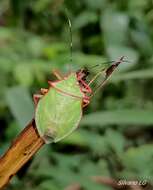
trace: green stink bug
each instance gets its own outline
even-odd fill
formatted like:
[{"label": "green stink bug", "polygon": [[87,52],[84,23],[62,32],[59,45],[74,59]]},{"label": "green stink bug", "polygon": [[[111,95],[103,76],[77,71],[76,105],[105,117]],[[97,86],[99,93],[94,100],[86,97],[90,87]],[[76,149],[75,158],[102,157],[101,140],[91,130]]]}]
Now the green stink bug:
[{"label": "green stink bug", "polygon": [[[82,115],[82,111],[84,107],[85,107],[89,104],[92,97],[97,91],[99,89],[104,86],[107,81],[113,72],[118,66],[121,62],[125,62],[124,57],[121,57],[119,60],[106,69],[101,71],[95,75],[92,80],[88,84],[87,79],[89,73],[88,69],[84,68],[76,72],[71,72],[66,76],[62,76],[59,72],[55,71],[52,73],[56,76],[58,80],[53,82],[49,80],[49,85],[50,85],[49,89],[41,89],[41,94],[37,95],[34,95],[34,101],[36,105],[35,120],[39,135],[43,138],[46,143],[57,142],[64,138],[77,128],[81,119]],[[97,87],[93,92],[90,86],[103,71],[105,73],[105,77],[103,81]],[[67,15],[70,32],[70,52],[71,56],[70,61],[72,61],[72,39],[71,22]]]},{"label": "green stink bug", "polygon": [[72,72],[64,77],[58,72],[54,70],[54,73],[58,80],[53,82],[49,80],[49,85],[50,85],[49,89],[41,89],[41,95],[34,95],[34,101],[36,105],[35,118],[36,125],[40,136],[43,138],[46,143],[56,142],[59,141],[71,133],[78,126],[82,116],[82,109],[87,106],[90,102],[91,97],[95,94],[98,89],[103,86],[111,75],[113,71],[117,68],[120,63],[124,61],[122,56],[119,60],[105,70],[105,78],[102,83],[98,86],[93,93],[90,87],[91,83],[103,72],[101,71],[87,84],[86,79],[89,73],[87,69],[82,69],[76,72]]}]

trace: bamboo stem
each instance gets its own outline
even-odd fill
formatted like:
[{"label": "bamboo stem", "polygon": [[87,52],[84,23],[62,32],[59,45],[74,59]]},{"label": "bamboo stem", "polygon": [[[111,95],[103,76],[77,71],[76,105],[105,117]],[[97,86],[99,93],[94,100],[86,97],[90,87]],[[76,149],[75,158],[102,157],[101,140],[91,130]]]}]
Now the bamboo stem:
[{"label": "bamboo stem", "polygon": [[10,180],[25,163],[44,145],[44,142],[42,138],[40,138],[35,125],[35,121],[33,119],[18,136],[7,151],[0,159],[0,189],[2,189],[7,185]]}]

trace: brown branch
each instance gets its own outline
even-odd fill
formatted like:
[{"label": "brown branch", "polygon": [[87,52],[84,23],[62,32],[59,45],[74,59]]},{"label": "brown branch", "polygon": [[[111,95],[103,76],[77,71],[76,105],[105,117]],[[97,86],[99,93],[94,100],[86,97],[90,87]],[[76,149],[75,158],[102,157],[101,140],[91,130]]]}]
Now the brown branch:
[{"label": "brown branch", "polygon": [[35,124],[34,120],[32,120],[27,126],[19,135],[16,139],[12,144],[5,154],[0,158],[0,189],[2,189],[7,185],[10,180],[25,163],[44,145],[44,141],[40,137],[38,134]]}]

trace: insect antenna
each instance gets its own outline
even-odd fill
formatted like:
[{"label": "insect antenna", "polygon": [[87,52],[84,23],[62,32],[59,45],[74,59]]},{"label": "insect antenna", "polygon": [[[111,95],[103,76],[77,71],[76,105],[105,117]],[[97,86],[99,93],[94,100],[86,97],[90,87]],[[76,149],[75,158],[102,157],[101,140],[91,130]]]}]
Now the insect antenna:
[{"label": "insect antenna", "polygon": [[123,55],[120,59],[106,69],[104,69],[97,73],[94,77],[89,83],[88,85],[92,85],[90,84],[92,83],[98,78],[101,73],[102,75],[102,72],[105,72],[105,77],[103,81],[99,84],[91,95],[90,97],[94,96],[97,92],[98,90],[104,86],[111,76],[114,71],[121,63],[126,62],[130,62],[126,60],[124,60],[124,56]]},{"label": "insect antenna", "polygon": [[[97,64],[93,66],[88,66],[89,69],[92,69],[96,67],[101,66],[101,64],[109,64],[117,62],[115,60],[113,61],[108,61]],[[131,63],[131,62],[127,60],[123,60],[123,62]]]},{"label": "insect antenna", "polygon": [[[92,78],[88,84],[89,86],[102,74],[105,69],[103,69],[105,68],[101,69],[101,71],[100,71]],[[101,64],[95,64],[97,65],[95,65],[87,68],[92,69],[96,67],[101,66]],[[109,61],[102,63],[102,64],[106,64],[107,62],[107,64],[116,62],[114,61]]]},{"label": "insect antenna", "polygon": [[70,63],[72,63],[72,53],[73,49],[71,48],[73,48],[72,39],[72,26],[71,21],[68,17],[69,30],[70,34]]},{"label": "insect antenna", "polygon": [[73,45],[72,39],[73,41],[72,36],[72,25],[71,21],[69,17],[67,8],[65,8],[65,13],[68,23],[69,30],[70,36],[70,60],[69,71],[71,71],[72,67],[71,69],[72,59]]}]

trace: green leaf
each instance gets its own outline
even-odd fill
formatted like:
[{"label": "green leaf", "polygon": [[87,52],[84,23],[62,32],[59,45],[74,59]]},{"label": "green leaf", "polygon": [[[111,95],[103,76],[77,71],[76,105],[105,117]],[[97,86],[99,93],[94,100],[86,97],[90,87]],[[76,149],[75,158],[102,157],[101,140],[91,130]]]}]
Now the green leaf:
[{"label": "green leaf", "polygon": [[8,89],[6,93],[6,100],[9,107],[13,115],[18,122],[21,127],[25,127],[25,126],[32,118],[34,114],[34,110],[33,103],[30,96],[29,92],[26,88],[18,86],[19,87],[13,87]]},{"label": "green leaf", "polygon": [[34,9],[36,12],[40,12],[46,10],[44,9],[48,7],[46,6],[49,6],[51,4],[52,0],[45,0],[41,1],[43,0],[39,0],[35,2],[34,5]]},{"label": "green leaf", "polygon": [[112,10],[106,9],[104,13],[101,16],[101,30],[104,32],[104,36],[101,37],[104,37],[106,47],[112,45],[125,45],[127,41],[127,35],[129,19],[126,14],[124,14],[120,12],[116,12]]},{"label": "green leaf", "polygon": [[144,31],[139,31],[133,30],[132,29],[131,34],[132,39],[136,45],[139,49],[142,54],[146,56],[151,56],[153,51],[153,45],[151,40],[151,36],[150,38],[149,34]]},{"label": "green leaf", "polygon": [[132,71],[124,73],[119,72],[115,75],[113,75],[111,79],[110,78],[111,82],[114,82],[123,80],[127,80],[140,79],[148,79],[153,78],[153,70],[151,67],[150,69],[146,69],[134,71]]},{"label": "green leaf", "polygon": [[107,111],[92,113],[84,116],[81,123],[82,125],[86,125],[90,126],[97,125],[101,126],[110,125],[116,125],[114,124],[121,125],[141,125],[139,126],[148,125],[152,125],[153,123],[153,110],[149,110],[131,109],[125,109],[121,110]]},{"label": "green leaf", "polygon": [[96,13],[94,12],[89,11],[91,12],[84,11],[86,12],[82,12],[79,16],[77,16],[73,23],[73,27],[74,29],[78,29],[83,27],[87,25],[87,24],[94,23],[98,21],[98,17]]},{"label": "green leaf", "polygon": [[41,182],[39,186],[41,190],[59,190],[60,188],[58,184],[54,182],[50,179],[49,180],[45,180]]},{"label": "green leaf", "polygon": [[106,135],[105,136],[107,144],[108,142],[108,146],[109,146],[119,155],[123,153],[125,147],[125,143],[126,143],[125,139],[123,135],[117,131],[112,129],[107,129],[106,131]]},{"label": "green leaf", "polygon": [[110,9],[106,9],[104,13],[102,13],[101,18],[101,29],[103,32],[104,33],[102,37],[105,44],[106,51],[111,61],[112,60],[117,60],[119,57],[124,56],[125,56],[128,61],[130,61],[129,63],[123,64],[120,67],[121,70],[129,69],[130,68],[138,61],[139,55],[137,51],[131,47],[128,47],[128,39],[127,37],[128,33],[129,17],[125,14]]},{"label": "green leaf", "polygon": [[95,1],[91,0],[85,0],[86,6],[88,6],[90,10],[91,9],[95,9],[93,10],[100,9],[101,9],[106,5],[107,1],[108,0],[93,0]]},{"label": "green leaf", "polygon": [[104,56],[92,55],[93,54],[87,55],[83,53],[75,53],[74,55],[73,53],[73,58],[75,61],[77,65],[78,67],[79,65],[79,68],[83,66],[90,66],[88,67],[93,66],[99,64],[101,64],[103,66],[107,66],[102,64],[103,62],[104,64],[107,60]]},{"label": "green leaf", "polygon": [[61,143],[68,143],[79,145],[79,146],[83,146],[87,147],[93,151],[93,153],[98,154],[96,155],[100,155],[103,154],[101,155],[107,154],[108,150],[107,141],[105,137],[105,136],[94,133],[89,132],[91,131],[88,131],[81,129],[79,130],[78,130],[73,133],[62,141]]},{"label": "green leaf", "polygon": [[143,9],[147,8],[148,4],[148,1],[142,0],[138,0],[132,1],[134,0],[129,0],[128,2],[128,6],[129,10],[133,10],[134,11],[139,10],[143,10]]},{"label": "green leaf", "polygon": [[152,182],[153,176],[152,164],[153,160],[153,145],[151,144],[147,144],[145,145],[141,145],[143,146],[130,148],[122,155],[121,156],[121,163],[122,163],[124,167],[124,171],[119,174],[123,176],[123,175],[127,178],[128,178],[132,179],[136,177],[142,180],[143,179],[148,181],[148,180]]},{"label": "green leaf", "polygon": [[20,130],[19,124],[18,126],[16,122],[11,122],[11,123],[6,130],[6,132],[5,133],[8,140],[9,142],[9,140],[14,138],[16,135],[17,134],[19,133],[21,129]]},{"label": "green leaf", "polygon": [[126,47],[127,46],[117,45],[109,45],[111,46],[107,46],[106,49],[108,54],[110,58],[110,60],[116,60],[122,56],[125,56],[125,59],[129,61],[129,62],[124,63],[120,65],[120,70],[125,70],[129,69],[135,65],[137,63],[139,56],[138,52],[132,48]]},{"label": "green leaf", "polygon": [[28,39],[27,42],[27,47],[30,52],[32,55],[33,56],[37,56],[37,57],[42,55],[42,53],[44,46],[45,45],[43,40],[40,40],[42,39],[36,36],[32,36],[34,37]]},{"label": "green leaf", "polygon": [[26,87],[27,85],[27,87],[31,85],[32,84],[34,79],[33,76],[33,72],[31,68],[31,66],[30,68],[28,64],[23,65],[25,64],[19,64],[15,67],[14,72],[14,77],[19,83],[20,84]]}]

